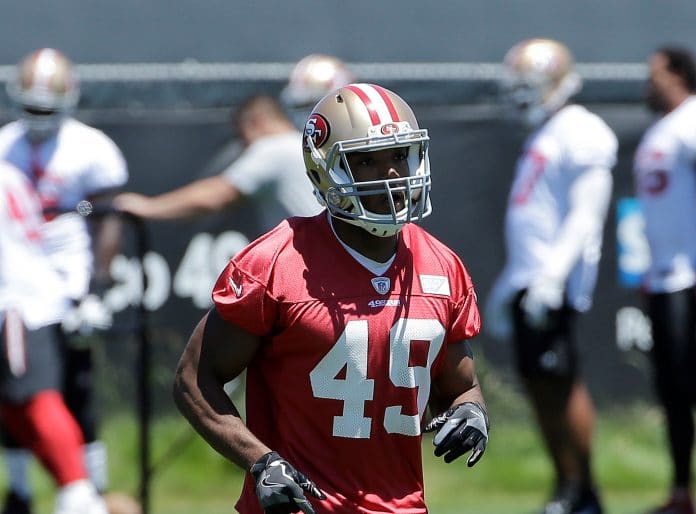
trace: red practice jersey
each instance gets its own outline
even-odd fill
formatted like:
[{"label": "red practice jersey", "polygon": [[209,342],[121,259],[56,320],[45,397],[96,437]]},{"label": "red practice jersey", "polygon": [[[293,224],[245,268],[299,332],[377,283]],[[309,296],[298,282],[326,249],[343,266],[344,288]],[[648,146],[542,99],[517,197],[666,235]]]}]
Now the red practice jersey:
[{"label": "red practice jersey", "polygon": [[[247,369],[247,425],[264,442],[312,480],[328,495],[325,501],[310,498],[318,513],[382,513],[425,514],[421,452],[421,427],[433,377],[437,375],[444,356],[445,345],[469,339],[478,333],[481,325],[472,280],[457,255],[418,226],[408,224],[401,230],[396,256],[388,271],[377,277],[348,254],[333,233],[325,213],[314,217],[289,219],[247,247],[230,262],[217,281],[212,296],[221,318],[263,338],[263,344]],[[261,513],[252,479],[248,476],[237,509],[244,514]]]}]

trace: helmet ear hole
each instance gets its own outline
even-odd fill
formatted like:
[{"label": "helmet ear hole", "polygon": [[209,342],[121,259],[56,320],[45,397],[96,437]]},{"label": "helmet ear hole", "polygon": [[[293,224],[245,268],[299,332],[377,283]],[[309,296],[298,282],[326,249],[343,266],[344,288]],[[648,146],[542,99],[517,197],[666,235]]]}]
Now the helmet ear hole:
[{"label": "helmet ear hole", "polygon": [[313,180],[316,184],[319,184],[320,182],[320,178],[319,173],[314,169],[309,170]]}]

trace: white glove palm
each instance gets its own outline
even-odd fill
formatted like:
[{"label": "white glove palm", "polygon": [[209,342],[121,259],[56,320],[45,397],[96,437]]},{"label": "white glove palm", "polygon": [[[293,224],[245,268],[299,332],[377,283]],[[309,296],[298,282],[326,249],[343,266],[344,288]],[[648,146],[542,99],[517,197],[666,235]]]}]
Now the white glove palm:
[{"label": "white glove palm", "polygon": [[82,299],[65,317],[62,324],[64,330],[68,332],[79,332],[82,334],[89,334],[96,330],[107,330],[112,326],[113,322],[112,314],[97,295],[89,294]]},{"label": "white glove palm", "polygon": [[549,311],[561,309],[564,299],[564,284],[554,279],[544,276],[539,276],[528,286],[527,290],[520,303],[521,308],[524,313],[526,321],[532,326],[538,328],[544,328],[548,327],[549,321]]}]

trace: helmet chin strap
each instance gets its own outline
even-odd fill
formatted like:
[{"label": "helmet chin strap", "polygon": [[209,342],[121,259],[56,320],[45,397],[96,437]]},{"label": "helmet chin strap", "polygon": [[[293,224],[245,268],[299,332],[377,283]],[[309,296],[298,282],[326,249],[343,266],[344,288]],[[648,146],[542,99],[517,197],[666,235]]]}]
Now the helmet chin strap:
[{"label": "helmet chin strap", "polygon": [[554,112],[564,105],[570,97],[579,92],[582,86],[582,79],[578,73],[574,72],[570,72],[563,78],[556,89],[551,94],[544,104],[549,112]]},{"label": "helmet chin strap", "polygon": [[32,117],[24,117],[20,119],[25,132],[28,139],[34,143],[41,143],[51,138],[59,131],[60,127],[63,122],[65,117],[62,115],[57,114],[52,116],[44,118]]},{"label": "helmet chin strap", "polygon": [[546,119],[549,114],[543,105],[537,105],[525,110],[522,118],[526,126],[530,127],[534,127],[542,123]]},{"label": "helmet chin strap", "polygon": [[403,227],[403,224],[393,225],[372,223],[364,220],[339,217],[333,216],[341,220],[353,225],[361,228],[373,236],[386,238],[387,237],[391,237],[399,233]]}]

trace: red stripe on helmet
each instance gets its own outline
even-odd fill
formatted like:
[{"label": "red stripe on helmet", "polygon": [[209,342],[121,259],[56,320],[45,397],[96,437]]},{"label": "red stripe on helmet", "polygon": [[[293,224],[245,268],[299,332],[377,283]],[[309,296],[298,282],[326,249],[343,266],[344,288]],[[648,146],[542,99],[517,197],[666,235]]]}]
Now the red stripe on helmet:
[{"label": "red stripe on helmet", "polygon": [[376,90],[386,105],[392,118],[392,122],[396,122],[400,121],[398,113],[391,99],[383,87],[376,85],[371,86]]},{"label": "red stripe on helmet", "polygon": [[371,99],[358,87],[353,85],[349,85],[345,87],[356,94],[365,105],[369,113],[372,125],[380,125],[380,119],[378,114],[372,103]]}]

